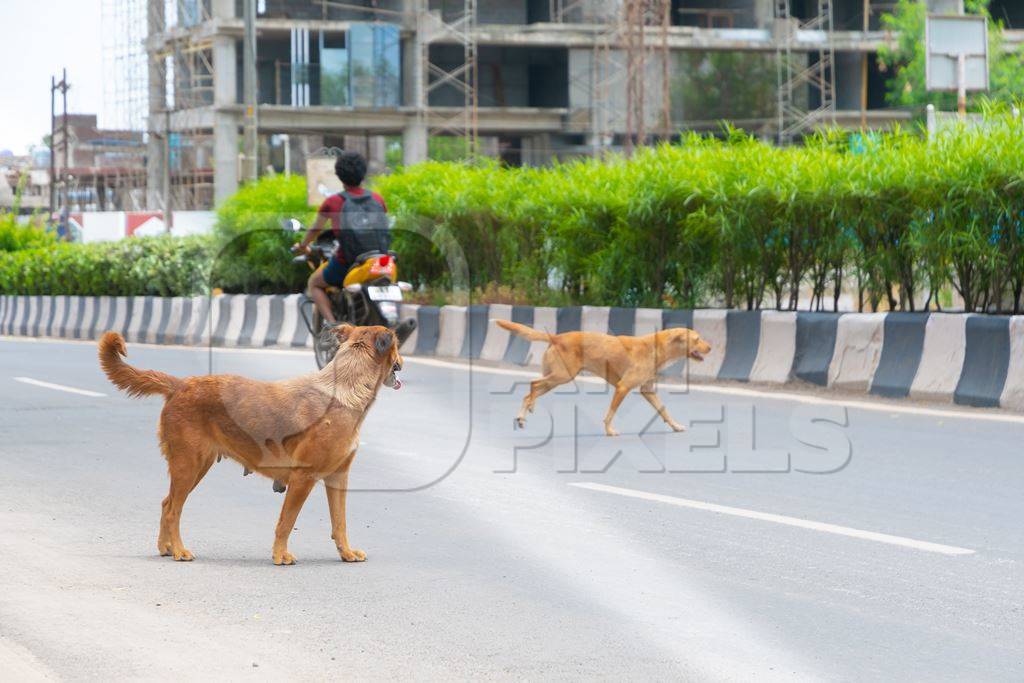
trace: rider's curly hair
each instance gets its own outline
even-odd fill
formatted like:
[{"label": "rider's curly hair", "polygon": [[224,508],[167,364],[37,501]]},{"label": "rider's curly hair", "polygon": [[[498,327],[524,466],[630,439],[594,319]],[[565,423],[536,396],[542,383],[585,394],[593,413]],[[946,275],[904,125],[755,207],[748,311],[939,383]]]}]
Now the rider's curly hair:
[{"label": "rider's curly hair", "polygon": [[366,176],[367,168],[367,163],[365,158],[359,153],[350,151],[343,151],[338,157],[335,162],[335,172],[338,178],[345,184],[349,186],[357,186],[361,184]]}]

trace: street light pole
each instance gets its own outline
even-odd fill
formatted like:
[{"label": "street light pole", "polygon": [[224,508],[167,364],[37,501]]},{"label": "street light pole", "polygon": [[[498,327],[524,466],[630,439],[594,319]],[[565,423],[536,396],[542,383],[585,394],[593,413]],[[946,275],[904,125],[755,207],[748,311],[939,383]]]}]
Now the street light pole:
[{"label": "street light pole", "polygon": [[49,209],[51,219],[56,210],[56,165],[55,142],[56,123],[55,118],[55,97],[57,88],[55,76],[51,76],[51,127],[49,145],[50,151],[49,196]]}]

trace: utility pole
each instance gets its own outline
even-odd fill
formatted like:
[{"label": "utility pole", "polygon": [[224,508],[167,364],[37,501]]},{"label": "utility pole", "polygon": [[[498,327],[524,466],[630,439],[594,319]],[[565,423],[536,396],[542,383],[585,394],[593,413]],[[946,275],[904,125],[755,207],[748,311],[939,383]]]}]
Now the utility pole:
[{"label": "utility pole", "polygon": [[243,169],[243,177],[247,180],[256,180],[258,173],[258,92],[256,60],[257,54],[256,26],[256,0],[243,0],[244,35],[243,40],[243,73],[244,119],[243,126],[245,163]]},{"label": "utility pole", "polygon": [[55,97],[57,88],[55,76],[51,76],[51,127],[49,145],[50,149],[49,198],[49,207],[51,218],[56,210],[56,164],[55,141],[56,120],[55,115]]},{"label": "utility pole", "polygon": [[[860,123],[862,131],[866,131],[867,125],[868,92],[869,56],[867,52],[862,53],[861,76],[861,118]],[[868,33],[870,26],[870,0],[863,0],[863,32]]]},{"label": "utility pole", "polygon": [[57,209],[57,181],[55,135],[56,131],[55,115],[55,98],[58,91],[62,94],[63,119],[61,123],[63,160],[61,172],[63,183],[64,221],[69,210],[69,190],[67,181],[69,164],[69,149],[67,107],[67,92],[70,87],[67,81],[67,72],[65,67],[62,73],[62,80],[57,82],[55,77],[51,76],[51,126],[50,149],[50,206],[51,216]]},{"label": "utility pole", "polygon": [[170,234],[173,224],[172,199],[171,168],[171,113],[169,109],[164,109],[163,156],[163,172],[162,176],[163,183],[162,192],[164,199],[163,213],[165,232]]}]

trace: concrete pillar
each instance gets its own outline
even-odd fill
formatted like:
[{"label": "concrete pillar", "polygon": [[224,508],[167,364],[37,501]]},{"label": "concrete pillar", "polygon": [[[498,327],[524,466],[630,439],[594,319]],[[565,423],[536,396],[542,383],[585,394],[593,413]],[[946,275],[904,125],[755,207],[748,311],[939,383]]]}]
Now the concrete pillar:
[{"label": "concrete pillar", "polygon": [[215,205],[219,204],[238,189],[239,141],[239,128],[240,122],[234,113],[223,111],[217,111],[214,115],[213,143],[214,149],[214,201]]},{"label": "concrete pillar", "polygon": [[[147,57],[148,73],[148,83],[147,152],[146,167],[147,179],[145,204],[148,210],[162,210],[164,202],[163,193],[165,186],[164,180],[165,170],[164,140],[162,131],[166,106],[166,85],[164,64],[156,58],[154,53],[149,53]],[[147,30],[151,39],[162,34],[164,27],[164,0],[149,0]]]},{"label": "concrete pillar", "polygon": [[[217,35],[213,41],[214,99],[214,128],[213,132],[214,174],[214,203],[218,204],[237,190],[239,181],[238,172],[238,130],[239,122],[236,115],[227,109],[237,104],[238,98],[236,41],[233,37]],[[216,12],[218,4],[225,4],[215,0],[214,9]],[[230,8],[233,13],[233,1]]]},{"label": "concrete pillar", "polygon": [[414,109],[403,131],[403,165],[410,165],[424,161],[428,158],[428,133],[425,114],[426,110],[425,75],[424,53],[426,48],[424,42],[422,12],[426,10],[426,3],[422,0],[404,0],[403,7],[408,16],[417,16],[417,21],[411,36],[402,42],[403,60],[403,104]]},{"label": "concrete pillar", "polygon": [[233,37],[219,35],[214,37],[213,42],[214,96],[214,107],[221,107],[234,105],[238,103],[237,65],[236,42]]},{"label": "concrete pillar", "polygon": [[403,141],[403,165],[410,165],[424,161],[428,158],[428,152],[427,129],[425,124],[421,121],[417,119],[411,119],[407,124],[403,130],[402,143]]}]

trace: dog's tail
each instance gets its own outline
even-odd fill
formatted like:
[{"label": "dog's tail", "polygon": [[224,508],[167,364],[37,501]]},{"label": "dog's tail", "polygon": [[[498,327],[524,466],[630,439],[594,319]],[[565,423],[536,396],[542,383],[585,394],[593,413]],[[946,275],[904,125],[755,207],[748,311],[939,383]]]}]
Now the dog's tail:
[{"label": "dog's tail", "polygon": [[123,338],[119,333],[107,331],[99,341],[99,356],[100,366],[113,384],[130,396],[137,397],[158,394],[168,397],[184,385],[182,380],[162,372],[150,370],[140,370],[124,362],[123,358],[126,354],[126,346]]},{"label": "dog's tail", "polygon": [[525,325],[505,320],[495,320],[497,325],[517,335],[532,341],[545,341],[550,342],[552,335],[534,329]]}]

